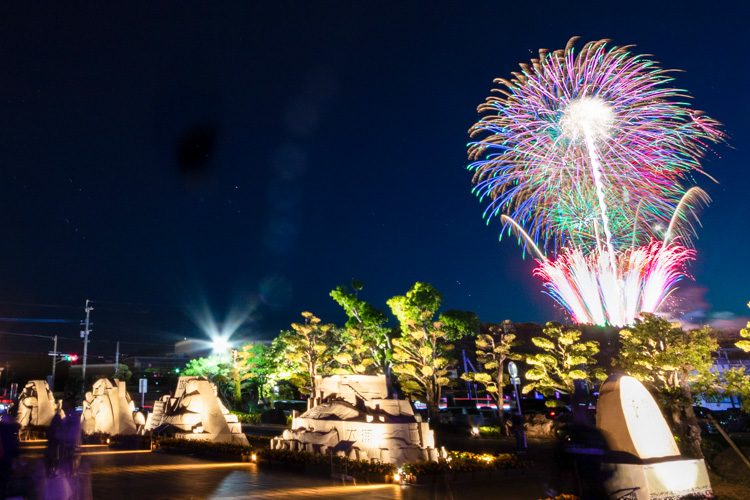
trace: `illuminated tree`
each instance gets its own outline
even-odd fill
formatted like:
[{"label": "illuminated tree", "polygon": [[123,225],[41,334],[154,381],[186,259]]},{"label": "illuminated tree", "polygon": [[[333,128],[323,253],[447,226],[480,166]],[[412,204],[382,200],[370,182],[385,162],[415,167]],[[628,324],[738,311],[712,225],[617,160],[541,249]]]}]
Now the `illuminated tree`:
[{"label": "illuminated tree", "polygon": [[238,350],[232,350],[232,376],[235,404],[238,405],[242,402],[242,390],[251,387],[256,387],[260,397],[262,378],[266,371],[268,366],[268,361],[266,357],[268,347],[262,344],[247,344]]},{"label": "illuminated tree", "polygon": [[288,346],[286,340],[291,336],[296,335],[294,331],[288,330],[281,332],[272,342],[270,347],[265,352],[259,374],[260,384],[259,391],[263,396],[272,399],[289,399],[285,397],[276,398],[277,392],[284,387],[283,381],[291,381],[293,374],[300,370],[299,365],[290,361],[287,356]]},{"label": "illuminated tree", "polygon": [[118,364],[118,368],[113,376],[113,378],[123,381],[127,382],[131,380],[133,374],[130,370],[127,365],[123,364]]},{"label": "illuminated tree", "polygon": [[447,355],[454,347],[448,340],[442,322],[434,322],[430,323],[407,320],[402,327],[402,334],[400,338],[393,339],[394,347],[394,363],[392,369],[397,376],[402,389],[406,394],[424,397],[430,419],[433,423],[437,421],[442,388],[450,383],[447,373],[447,368],[456,362]]},{"label": "illuminated tree", "polygon": [[429,284],[417,282],[404,296],[394,296],[386,302],[400,323],[401,337],[393,339],[393,364],[392,371],[398,376],[398,380],[404,393],[424,397],[428,410],[428,414],[432,422],[437,422],[442,388],[448,385],[450,381],[447,376],[447,368],[456,362],[449,357],[454,345],[450,342],[470,333],[479,324],[475,314],[456,311],[449,311],[440,316],[440,321],[434,321],[435,314],[442,304],[442,294]]},{"label": "illuminated tree", "polygon": [[336,329],[335,332],[340,341],[341,350],[333,356],[336,362],[336,367],[332,369],[332,374],[374,374],[381,371],[376,364],[376,359],[373,355],[373,351],[377,348],[375,342],[362,334],[362,330],[355,328],[347,329]]},{"label": "illuminated tree", "polygon": [[387,316],[380,310],[358,297],[358,292],[362,290],[362,283],[353,279],[352,284],[353,293],[344,286],[340,286],[330,292],[330,296],[344,309],[348,317],[345,329],[340,332],[342,352],[336,355],[336,360],[340,366],[339,371],[343,373],[353,373],[362,374],[383,373],[390,379],[390,363],[389,354],[392,347],[389,335],[389,329],[382,325],[387,322]]},{"label": "illuminated tree", "polygon": [[232,401],[232,368],[231,359],[225,354],[221,355],[214,355],[190,360],[183,370],[183,375],[204,377],[215,385],[219,394],[225,403]]},{"label": "illuminated tree", "polygon": [[[693,453],[698,458],[702,458],[700,429],[693,409],[694,397],[707,387],[715,386],[721,382],[709,371],[713,363],[712,355],[718,348],[718,344],[711,334],[709,326],[699,330],[684,331],[679,323],[671,323],[667,320],[651,314],[642,314],[643,318],[636,321],[634,326],[624,329],[620,332],[621,346],[619,357],[612,362],[625,369],[627,373],[639,380],[662,400],[669,409],[677,431],[687,436]],[[681,415],[684,410],[686,422],[682,421]],[[686,423],[688,432],[683,431]]]},{"label": "illuminated tree", "polygon": [[315,379],[316,375],[324,375],[333,362],[336,349],[335,340],[331,334],[334,324],[321,324],[321,319],[308,312],[303,312],[302,315],[305,319],[304,323],[292,323],[293,331],[284,337],[286,348],[285,356],[294,370],[289,380],[299,388],[301,393],[311,395],[308,406],[314,406],[314,400],[317,395]]},{"label": "illuminated tree", "polygon": [[516,340],[513,325],[508,319],[501,324],[492,324],[489,328],[489,333],[485,334],[481,333],[475,338],[477,361],[484,370],[477,373],[463,373],[462,379],[482,384],[493,399],[497,406],[502,428],[503,418],[504,387],[509,382],[508,377],[505,373],[505,360],[518,360],[522,356],[512,353],[513,348],[522,343]]},{"label": "illuminated tree", "polygon": [[[525,360],[531,367],[525,374],[525,378],[530,382],[523,387],[524,395],[534,390],[551,399],[558,392],[571,394],[575,393],[575,380],[583,380],[590,383],[593,379],[599,381],[606,379],[606,374],[602,368],[595,366],[597,363],[594,357],[599,351],[599,343],[595,341],[580,342],[581,332],[573,329],[565,329],[559,323],[549,322],[543,330],[545,337],[533,337],[531,342],[543,352],[536,354],[528,355]],[[558,400],[550,399],[545,403],[549,406],[556,406],[560,404]]]}]

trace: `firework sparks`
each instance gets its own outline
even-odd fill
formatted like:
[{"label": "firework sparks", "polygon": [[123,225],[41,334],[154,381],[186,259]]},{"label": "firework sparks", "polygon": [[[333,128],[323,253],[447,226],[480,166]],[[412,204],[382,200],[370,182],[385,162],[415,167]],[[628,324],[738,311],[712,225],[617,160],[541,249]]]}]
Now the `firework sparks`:
[{"label": "firework sparks", "polygon": [[607,250],[585,255],[578,249],[567,250],[555,260],[540,260],[535,275],[542,277],[549,294],[559,303],[571,312],[576,322],[583,323],[622,325],[631,324],[641,312],[656,312],[674,288],[677,282],[685,276],[685,263],[694,258],[695,252],[676,243],[664,246],[658,241],[641,248],[630,249],[617,255],[617,263],[614,274],[609,264],[610,258]]}]

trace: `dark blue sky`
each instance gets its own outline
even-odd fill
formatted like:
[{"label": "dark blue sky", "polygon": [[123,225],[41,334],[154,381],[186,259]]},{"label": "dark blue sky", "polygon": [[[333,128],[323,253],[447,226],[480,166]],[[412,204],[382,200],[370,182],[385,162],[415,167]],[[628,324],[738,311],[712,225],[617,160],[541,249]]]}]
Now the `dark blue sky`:
[{"label": "dark blue sky", "polygon": [[[163,341],[198,333],[182,316],[206,301],[219,321],[234,303],[253,312],[245,332],[269,338],[308,310],[331,322],[344,323],[342,311],[327,295],[332,288],[355,277],[366,284],[362,296],[383,308],[388,297],[403,293],[416,281],[428,281],[444,293],[446,307],[476,311],[483,321],[547,321],[555,316],[553,304],[512,238],[498,242],[499,223],[485,224],[466,169],[466,134],[495,77],[507,77],[542,48],[561,49],[572,35],[636,45],[668,68],[682,68],[676,83],[694,96],[693,105],[725,124],[732,148],[719,146],[703,165],[720,183],[697,177],[714,201],[701,217],[692,296],[705,301],[709,316],[746,315],[750,297],[747,249],[750,245],[747,162],[748,70],[743,55],[749,8],[739,2],[648,3],[518,2],[275,2],[216,4],[133,2],[102,6],[7,4],[0,7],[0,210],[0,313],[4,316],[81,318],[84,299],[104,302],[96,309],[97,339]],[[74,306],[78,308],[20,307],[16,303]]]}]

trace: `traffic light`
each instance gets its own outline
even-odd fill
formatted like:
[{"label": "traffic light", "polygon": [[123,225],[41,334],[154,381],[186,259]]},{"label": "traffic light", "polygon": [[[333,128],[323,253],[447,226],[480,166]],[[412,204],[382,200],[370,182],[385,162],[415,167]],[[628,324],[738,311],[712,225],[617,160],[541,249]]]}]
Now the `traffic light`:
[{"label": "traffic light", "polygon": [[77,361],[78,357],[76,354],[68,354],[66,355],[65,356],[65,360],[71,362],[71,363],[75,363]]}]

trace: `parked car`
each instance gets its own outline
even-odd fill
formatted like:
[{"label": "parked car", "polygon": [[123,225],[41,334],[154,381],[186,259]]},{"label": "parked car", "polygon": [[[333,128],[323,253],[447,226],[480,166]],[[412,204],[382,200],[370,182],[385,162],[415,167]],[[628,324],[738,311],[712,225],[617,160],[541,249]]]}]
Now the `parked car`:
[{"label": "parked car", "polygon": [[745,432],[750,431],[750,418],[747,413],[738,408],[729,408],[729,409],[718,411],[713,411],[714,416],[722,427],[725,430],[729,432]]},{"label": "parked car", "polygon": [[[498,410],[490,407],[479,408],[480,413],[484,419],[484,424],[489,426],[494,425],[500,425],[500,419]],[[509,418],[509,413],[505,412],[505,418]]]},{"label": "parked car", "polygon": [[485,416],[475,407],[451,406],[439,411],[439,420],[441,424],[463,427],[479,427],[485,425]]},{"label": "parked car", "polygon": [[276,400],[273,404],[274,409],[282,410],[285,416],[291,416],[293,410],[297,410],[301,414],[307,411],[307,401],[301,400]]},{"label": "parked car", "polygon": [[558,419],[564,415],[571,413],[571,409],[565,405],[561,407],[556,407],[548,408],[545,412],[545,418],[552,420]]}]

